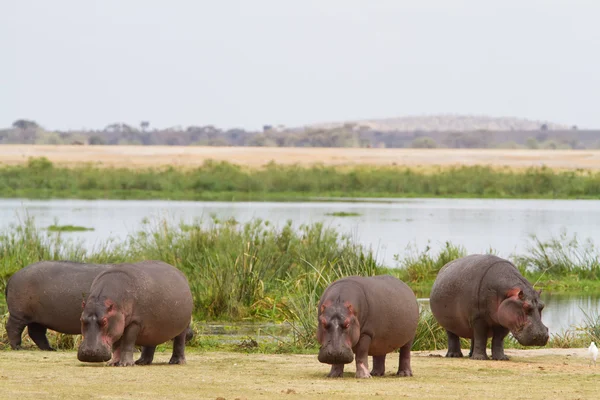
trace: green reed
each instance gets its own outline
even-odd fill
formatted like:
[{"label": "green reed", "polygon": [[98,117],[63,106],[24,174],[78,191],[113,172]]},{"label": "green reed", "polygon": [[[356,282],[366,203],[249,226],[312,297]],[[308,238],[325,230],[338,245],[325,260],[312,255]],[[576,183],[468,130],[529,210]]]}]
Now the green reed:
[{"label": "green reed", "polygon": [[113,168],[100,168],[92,164],[71,168],[57,166],[45,158],[31,158],[27,164],[16,166],[0,166],[0,191],[3,197],[45,198],[122,199],[237,200],[263,199],[278,200],[307,199],[315,197],[448,197],[483,198],[600,198],[600,172],[588,171],[557,171],[544,167],[537,167],[524,170],[498,169],[482,166],[435,167],[425,170],[393,166],[363,166],[341,167],[320,165],[305,167],[295,165],[287,166],[270,163],[261,168],[251,169],[224,162],[206,161],[200,168],[180,169],[170,167],[139,169]]}]

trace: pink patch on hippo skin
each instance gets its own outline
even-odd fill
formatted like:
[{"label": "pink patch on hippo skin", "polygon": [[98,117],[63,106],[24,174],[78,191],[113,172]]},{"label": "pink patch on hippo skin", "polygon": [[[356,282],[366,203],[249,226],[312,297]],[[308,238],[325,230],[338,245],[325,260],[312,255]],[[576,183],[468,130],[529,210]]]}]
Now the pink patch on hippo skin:
[{"label": "pink patch on hippo skin", "polygon": [[325,317],[324,316],[320,316],[319,319],[320,322],[323,327],[326,328],[327,326],[327,321]]},{"label": "pink patch on hippo skin", "polygon": [[358,374],[357,372],[358,377],[365,378],[371,378],[371,375],[366,365],[362,362],[360,362],[358,366],[362,374]]},{"label": "pink patch on hippo skin", "polygon": [[330,306],[332,302],[330,301],[332,300],[327,300],[321,305],[320,312],[323,313],[326,308]]},{"label": "pink patch on hippo skin", "polygon": [[347,301],[344,304],[345,307],[347,308],[350,315],[354,315],[355,313],[355,311],[351,303]]},{"label": "pink patch on hippo skin", "polygon": [[114,311],[114,303],[113,301],[109,299],[105,299],[104,303],[106,307],[106,313],[109,314]]},{"label": "pink patch on hippo skin", "polygon": [[113,343],[111,339],[107,334],[101,333],[101,340],[104,345],[110,348],[112,348],[112,345]]},{"label": "pink patch on hippo skin", "polygon": [[121,338],[125,328],[125,319],[123,313],[119,311],[115,303],[109,299],[105,299],[104,304],[106,308],[105,315],[101,321],[102,337],[101,340],[110,348],[112,344]]},{"label": "pink patch on hippo skin", "polygon": [[121,352],[120,348],[118,348],[113,352],[111,360],[109,361],[107,365],[110,366],[114,366],[120,364]]}]

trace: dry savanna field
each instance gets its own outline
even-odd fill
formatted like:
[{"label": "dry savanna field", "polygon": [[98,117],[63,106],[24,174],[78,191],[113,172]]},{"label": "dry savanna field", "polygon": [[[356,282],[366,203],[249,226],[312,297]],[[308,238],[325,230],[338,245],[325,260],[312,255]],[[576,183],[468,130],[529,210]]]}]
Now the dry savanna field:
[{"label": "dry savanna field", "polygon": [[46,157],[55,164],[73,166],[90,163],[108,167],[138,168],[168,166],[193,168],[201,165],[207,160],[225,161],[249,167],[259,168],[272,161],[284,165],[296,164],[306,166],[318,164],[344,166],[362,165],[426,167],[432,166],[487,165],[494,167],[508,167],[516,169],[545,166],[558,170],[577,169],[600,169],[600,150],[534,150],[484,149],[390,149],[368,148],[287,148],[265,147],[211,147],[189,146],[98,146],[76,145],[0,145],[0,165],[13,165],[25,163],[31,157]]},{"label": "dry savanna field", "polygon": [[598,399],[600,367],[589,366],[586,349],[543,349],[539,350],[506,350],[511,361],[478,361],[467,359],[448,359],[441,356],[445,351],[413,352],[412,363],[413,377],[399,378],[394,375],[398,365],[398,353],[387,355],[386,376],[360,380],[354,378],[354,363],[347,366],[344,379],[327,379],[328,366],[318,362],[315,355],[271,355],[222,352],[202,352],[188,351],[186,366],[166,365],[170,352],[157,352],[154,365],[122,368],[80,363],[74,351],[43,352],[38,350],[0,352],[0,391],[2,399],[202,399],[395,399],[402,398],[425,399],[529,399]]}]

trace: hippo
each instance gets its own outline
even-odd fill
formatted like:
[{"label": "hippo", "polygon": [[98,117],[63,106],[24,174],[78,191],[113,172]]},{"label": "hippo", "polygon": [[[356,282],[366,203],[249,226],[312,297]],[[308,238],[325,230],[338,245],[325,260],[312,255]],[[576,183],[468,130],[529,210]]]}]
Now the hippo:
[{"label": "hippo", "polygon": [[[26,326],[29,335],[39,349],[47,351],[54,351],[48,341],[46,334],[47,328],[60,333],[73,335],[81,333],[81,323],[82,301],[89,292],[92,282],[99,273],[111,267],[111,264],[97,264],[68,261],[41,261],[29,265],[16,272],[8,281],[5,290],[5,296],[9,313],[6,329],[10,345],[13,350],[21,350],[22,333]],[[189,326],[186,336],[186,342],[193,338],[194,332]]]},{"label": "hippo", "polygon": [[[372,376],[383,376],[385,372],[385,359],[387,354],[399,348],[399,366],[396,376],[413,376],[410,361],[410,352],[416,331],[419,315],[417,300],[413,292],[404,282],[390,275],[381,275],[372,277],[351,276],[337,280],[327,287],[320,300],[318,307],[318,320],[317,339],[321,346],[317,357],[320,362],[333,365],[327,377],[342,377],[345,364],[351,363],[356,354],[356,378],[368,378]],[[373,356],[373,370],[369,373],[368,362],[368,355]]]},{"label": "hippo", "polygon": [[509,360],[504,351],[504,338],[510,331],[520,344],[527,346],[545,346],[549,339],[548,328],[542,323],[541,316],[544,304],[540,299],[541,290],[537,292],[511,262],[494,255],[473,254],[452,261],[443,266],[439,272],[433,285],[430,296],[430,308],[435,318],[446,331],[448,338],[448,351],[445,357],[462,357],[459,337],[471,339],[471,349],[469,355],[472,359],[483,360],[489,359],[486,353],[487,339],[492,336],[492,360]]},{"label": "hippo", "polygon": [[185,342],[193,308],[193,302],[189,284],[184,274],[172,265],[159,261],[150,260],[134,264],[119,264],[99,274],[92,283],[89,294],[84,302],[81,317],[81,330],[83,337],[78,349],[77,358],[83,362],[100,362],[109,361],[108,366],[134,366],[133,353],[135,345],[143,346],[141,356],[134,364],[147,365],[152,363],[156,346],[173,338],[173,352],[169,364],[185,364]]},{"label": "hippo", "polygon": [[46,336],[47,328],[65,334],[81,334],[80,314],[82,297],[87,294],[95,277],[110,267],[109,265],[91,264],[66,261],[42,261],[28,265],[15,273],[8,281],[5,292],[9,315],[6,325],[6,329],[11,348],[17,350],[21,348],[22,333],[26,326],[30,337],[41,350],[53,351]]}]

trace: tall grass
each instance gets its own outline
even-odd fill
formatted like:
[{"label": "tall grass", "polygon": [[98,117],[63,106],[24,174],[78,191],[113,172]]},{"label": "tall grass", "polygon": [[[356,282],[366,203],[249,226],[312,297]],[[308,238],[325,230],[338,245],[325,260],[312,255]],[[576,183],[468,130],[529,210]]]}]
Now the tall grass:
[{"label": "tall grass", "polygon": [[272,226],[269,222],[258,219],[242,225],[234,220],[221,221],[214,219],[207,226],[200,223],[190,226],[182,225],[174,226],[162,221],[154,225],[147,225],[145,230],[130,237],[127,248],[130,259],[159,259],[175,265],[187,275],[195,300],[196,317],[204,319],[239,319],[262,315],[283,318],[281,313],[271,311],[281,311],[281,302],[288,298],[294,284],[302,285],[314,278],[316,269],[326,276],[340,276],[351,271],[360,272],[361,268],[378,269],[373,256],[354,244],[349,236],[340,236],[336,231],[321,224],[301,225],[296,230],[290,220],[282,227]]},{"label": "tall grass", "polygon": [[[146,222],[141,231],[131,234],[124,243],[105,243],[88,252],[80,243],[64,240],[60,232],[49,232],[36,228],[33,219],[26,216],[22,222],[0,233],[0,315],[6,315],[4,288],[9,277],[20,268],[37,261],[62,259],[102,263],[157,259],[170,263],[184,272],[188,278],[194,299],[194,320],[199,321],[285,321],[290,324],[294,333],[293,344],[296,348],[315,348],[317,304],[322,293],[329,284],[342,277],[353,275],[368,276],[390,273],[408,283],[419,296],[427,297],[432,283],[439,269],[448,262],[465,255],[464,248],[447,243],[439,252],[433,253],[429,247],[397,260],[400,268],[386,268],[378,263],[372,251],[354,243],[351,237],[343,235],[320,223],[296,226],[290,220],[282,226],[274,226],[269,221],[257,220],[242,224],[232,219],[199,221],[191,225],[171,223],[164,220]],[[575,238],[563,237],[546,241],[533,239],[529,253],[514,259],[529,280],[543,286],[555,281],[565,282],[593,277],[598,268],[598,251],[588,242],[583,245]],[[421,315],[414,349],[440,349],[446,346],[445,333],[426,309]],[[599,320],[590,316],[585,329],[552,338],[558,344],[563,345],[584,334],[600,342]],[[59,345],[70,346],[69,337],[58,335],[55,339]],[[0,342],[6,339],[0,331]]]},{"label": "tall grass", "polygon": [[323,197],[355,196],[364,197],[442,197],[523,198],[600,198],[600,172],[586,171],[556,171],[543,167],[518,171],[480,166],[438,167],[424,171],[404,167],[382,166],[329,167],[320,165],[311,167],[287,166],[270,163],[259,169],[250,169],[223,162],[206,161],[201,167],[193,169],[158,168],[148,169],[99,168],[93,165],[71,168],[58,167],[45,158],[33,158],[25,165],[0,167],[0,192],[6,197],[51,198],[171,199],[210,200],[273,199],[278,200]]},{"label": "tall grass", "polygon": [[421,251],[413,246],[408,246],[409,251],[408,255],[402,258],[398,255],[393,256],[400,269],[398,271],[398,277],[402,280],[414,287],[419,286],[419,289],[423,289],[422,284],[430,286],[435,279],[440,269],[449,262],[456,259],[467,255],[466,249],[461,246],[456,246],[447,241],[442,249],[435,255],[431,255],[431,248],[429,244]]},{"label": "tall grass", "polygon": [[600,253],[590,238],[582,242],[575,234],[570,238],[564,230],[558,238],[552,238],[546,241],[543,241],[532,235],[530,244],[525,255],[520,255],[515,257],[515,261],[523,272],[530,272],[531,275],[537,275],[541,277],[545,275],[551,278],[570,276],[575,276],[581,279],[596,280],[600,277]]}]

